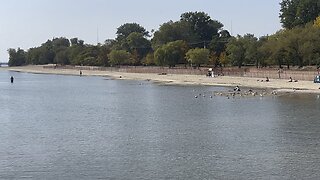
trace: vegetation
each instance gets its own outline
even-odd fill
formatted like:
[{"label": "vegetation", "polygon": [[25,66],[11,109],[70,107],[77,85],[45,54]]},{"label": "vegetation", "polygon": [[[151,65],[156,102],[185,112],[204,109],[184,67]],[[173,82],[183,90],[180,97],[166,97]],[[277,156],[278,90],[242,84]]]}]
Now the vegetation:
[{"label": "vegetation", "polygon": [[183,13],[178,21],[170,21],[162,24],[157,31],[153,31],[153,36],[143,27],[136,23],[127,23],[120,26],[116,32],[117,38],[106,40],[104,44],[93,45],[85,44],[83,40],[76,38],[69,39],[62,37],[49,40],[38,47],[31,48],[26,51],[19,49],[9,49],[9,66],[18,66],[28,64],[46,64],[53,63],[55,64],[70,65],[111,66],[130,65],[153,65],[174,67],[178,65],[186,66],[190,64],[197,66],[203,65],[212,67],[223,66],[236,66],[240,68],[243,66],[255,66],[259,68],[270,66],[277,66],[281,68],[285,67],[290,68],[294,66],[300,67],[313,65],[320,66],[320,0],[283,0],[280,4],[280,19],[284,29],[280,30],[273,35],[260,37],[256,37],[252,34],[239,35],[232,37],[228,31],[223,28],[223,24],[218,21],[213,19],[207,14],[203,12],[189,12]]},{"label": "vegetation", "polygon": [[279,4],[281,5],[280,16],[284,28],[291,29],[297,26],[301,26],[305,25],[310,22],[315,20],[319,15],[320,11],[320,1],[318,0],[281,0],[283,1]]},{"label": "vegetation", "polygon": [[191,65],[191,66],[196,65],[198,67],[200,67],[201,64],[207,64],[209,61],[209,57],[210,53],[208,49],[202,48],[197,48],[193,49],[190,49],[186,54],[186,58]]}]

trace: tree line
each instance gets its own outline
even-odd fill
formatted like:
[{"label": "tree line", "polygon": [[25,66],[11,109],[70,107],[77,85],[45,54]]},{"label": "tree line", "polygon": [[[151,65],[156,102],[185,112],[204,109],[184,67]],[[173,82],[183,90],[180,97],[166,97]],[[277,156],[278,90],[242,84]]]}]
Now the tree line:
[{"label": "tree line", "polygon": [[117,28],[115,39],[108,39],[102,44],[95,45],[85,44],[84,41],[77,38],[68,39],[64,37],[54,38],[42,44],[38,47],[31,48],[26,51],[22,49],[9,49],[9,66],[16,66],[30,64],[49,64],[103,66],[113,66],[128,65],[137,66],[144,65],[177,67],[190,65],[194,67],[206,66],[217,67],[235,66],[240,67],[249,65],[258,67],[277,66],[281,68],[285,65],[288,69],[292,66],[302,67],[312,65],[320,66],[320,0],[283,0],[280,4],[280,18],[283,28],[274,34],[260,37],[256,37],[252,34],[231,36],[229,32],[223,28],[223,24],[217,20],[212,19],[206,12],[189,12],[183,13],[178,21],[170,21],[162,24],[157,31],[148,32],[144,27],[136,23],[126,23]]}]

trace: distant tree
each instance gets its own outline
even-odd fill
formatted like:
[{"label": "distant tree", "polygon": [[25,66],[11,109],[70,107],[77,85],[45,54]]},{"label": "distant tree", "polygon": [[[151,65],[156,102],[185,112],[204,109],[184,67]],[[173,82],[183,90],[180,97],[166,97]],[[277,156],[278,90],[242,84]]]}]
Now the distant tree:
[{"label": "distant tree", "polygon": [[229,41],[229,40],[231,37],[230,33],[226,30],[221,30],[217,35],[213,36],[211,41],[209,45],[209,47],[212,53],[212,57],[213,61],[212,62],[215,67],[221,65],[222,61],[221,63],[220,57],[224,57],[219,55],[222,55],[220,54],[226,51],[226,46]]},{"label": "distant tree", "polygon": [[99,65],[98,60],[99,52],[100,54],[99,46],[90,45],[86,45],[76,57],[77,64],[91,66],[95,66]]},{"label": "distant tree", "polygon": [[154,57],[154,53],[148,53],[145,59],[144,60],[143,64],[148,65],[155,65],[156,64],[155,61]]},{"label": "distant tree", "polygon": [[232,65],[237,66],[240,68],[242,67],[245,59],[245,49],[243,44],[242,37],[238,35],[239,36],[231,38],[227,45],[226,51],[227,53],[227,57],[229,61],[230,61]]},{"label": "distant tree", "polygon": [[171,57],[168,57],[169,55],[166,51],[164,46],[163,46],[159,48],[155,51],[154,56],[154,60],[156,65],[160,66],[164,66],[169,64],[169,58]]},{"label": "distant tree", "polygon": [[180,21],[184,21],[189,23],[193,32],[199,36],[201,41],[211,41],[212,37],[218,34],[219,30],[223,27],[223,24],[215,20],[212,20],[210,16],[207,14],[203,12],[186,12],[181,15],[181,17]]},{"label": "distant tree", "polygon": [[154,33],[154,36],[151,41],[152,41],[152,46],[155,50],[159,47],[170,42],[176,41],[178,40],[182,40],[186,42],[191,45],[191,44],[200,42],[200,39],[193,30],[191,24],[185,21],[180,21],[176,22],[170,21],[166,23],[165,23],[160,26],[159,30]]},{"label": "distant tree", "polygon": [[53,46],[53,42],[50,40],[48,40],[48,41],[40,46],[41,52],[40,58],[39,60],[40,64],[47,64],[54,63],[55,53]]},{"label": "distant tree", "polygon": [[66,49],[65,50],[61,50],[56,54],[55,59],[54,58],[55,63],[65,65],[69,64],[69,58],[67,53],[68,53]]},{"label": "distant tree", "polygon": [[69,47],[67,51],[68,51],[68,58],[70,62],[70,64],[75,65],[81,65],[80,59],[78,58],[82,52],[85,48],[84,46],[76,45],[71,45],[73,46]]},{"label": "distant tree", "polygon": [[209,58],[210,52],[208,49],[200,48],[196,48],[194,49],[190,49],[186,54],[186,58],[187,60],[192,66],[195,65],[198,67],[200,67],[201,64],[207,64],[209,62]]},{"label": "distant tree", "polygon": [[144,36],[146,37],[149,36],[149,32],[143,27],[136,23],[126,23],[117,28],[117,33],[116,31],[117,36],[116,40],[120,42],[128,37],[131,33],[135,32],[140,33]]},{"label": "distant tree", "polygon": [[70,40],[71,46],[74,46],[79,45],[79,41],[78,38],[73,38],[71,39]]},{"label": "distant tree", "polygon": [[253,65],[259,66],[259,55],[258,50],[259,46],[258,39],[251,34],[247,34],[243,36],[237,35],[239,36],[235,37],[231,38],[227,45],[226,51],[228,60],[234,65],[238,66],[239,68],[244,65]]},{"label": "distant tree", "polygon": [[210,49],[218,55],[220,55],[220,53],[224,52],[226,47],[226,45],[228,42],[231,36],[229,32],[227,30],[223,30],[221,31],[217,34],[218,35],[213,36],[211,41],[210,44]]},{"label": "distant tree", "polygon": [[61,37],[59,38],[55,38],[52,40],[52,44],[54,49],[59,49],[61,47],[68,47],[70,46],[70,42],[67,38]]},{"label": "distant tree", "polygon": [[230,64],[230,62],[229,62],[227,57],[225,56],[227,56],[226,53],[227,52],[222,52],[220,55],[219,59],[221,64],[225,67],[226,66]]},{"label": "distant tree", "polygon": [[284,28],[291,29],[295,27],[296,26],[302,26],[310,22],[314,21],[320,14],[320,1],[318,0],[282,0],[281,4],[280,2],[281,7],[280,12],[280,16],[281,22]]},{"label": "distant tree", "polygon": [[97,62],[98,64],[96,65],[103,66],[108,66],[109,64],[109,59],[108,55],[111,51],[111,46],[104,44],[106,45],[101,45],[103,46],[99,47],[99,52]]},{"label": "distant tree", "polygon": [[106,41],[105,39],[104,45],[106,46],[111,47],[117,42],[113,39],[108,39]]},{"label": "distant tree", "polygon": [[11,66],[18,66],[25,65],[27,59],[26,56],[26,52],[22,49],[19,48],[17,49],[18,50],[10,48],[12,49],[8,49],[9,56],[9,60],[8,65]]},{"label": "distant tree", "polygon": [[135,55],[134,59],[133,57],[132,59],[135,61],[131,64],[136,65],[137,65],[141,64],[141,60],[147,55],[147,53],[151,51],[151,42],[144,37],[143,38],[143,34],[135,32],[133,32],[126,38],[126,42],[128,46],[128,50],[130,53]]},{"label": "distant tree", "polygon": [[40,47],[35,47],[37,48],[30,48],[27,53],[27,64],[40,64],[40,58],[42,51]]},{"label": "distant tree", "polygon": [[177,65],[178,64],[186,64],[185,55],[188,49],[186,42],[179,40],[177,41],[171,42],[164,45],[157,49],[154,54],[155,62],[156,64],[161,66],[168,65],[169,67],[173,67]]},{"label": "distant tree", "polygon": [[243,36],[243,45],[245,50],[244,59],[245,64],[253,65],[254,64],[257,68],[258,66],[258,49],[257,51],[258,45],[258,39],[252,34],[247,34]]},{"label": "distant tree", "polygon": [[124,50],[112,50],[109,54],[108,56],[110,64],[113,65],[118,66],[128,63],[131,55],[130,53]]}]

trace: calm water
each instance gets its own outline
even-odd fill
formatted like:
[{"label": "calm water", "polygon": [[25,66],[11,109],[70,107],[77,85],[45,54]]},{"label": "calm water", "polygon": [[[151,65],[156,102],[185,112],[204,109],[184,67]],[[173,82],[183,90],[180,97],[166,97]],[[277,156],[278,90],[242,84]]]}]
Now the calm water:
[{"label": "calm water", "polygon": [[[86,77],[51,75],[41,75],[0,71],[0,179],[170,179],[320,179],[320,100],[318,95],[310,95],[271,97],[260,97],[228,99],[224,97],[208,97],[212,92],[224,90],[224,88],[193,86],[165,86],[143,81],[112,80],[100,77]],[[8,79],[12,74],[16,79],[12,85]],[[199,93],[208,95],[197,99],[193,97]]]}]

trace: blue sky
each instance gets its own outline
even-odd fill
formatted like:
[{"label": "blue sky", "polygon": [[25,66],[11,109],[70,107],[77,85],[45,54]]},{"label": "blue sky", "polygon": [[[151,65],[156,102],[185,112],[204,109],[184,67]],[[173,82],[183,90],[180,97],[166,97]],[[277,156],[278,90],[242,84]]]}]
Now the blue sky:
[{"label": "blue sky", "polygon": [[84,40],[86,44],[97,44],[97,33],[99,42],[103,43],[105,39],[115,38],[116,29],[121,25],[128,22],[135,22],[146,28],[149,32],[153,29],[157,30],[161,24],[170,20],[177,21],[182,13],[192,11],[204,11],[213,19],[217,20],[224,24],[224,28],[230,31],[233,35],[251,33],[259,37],[263,35],[272,34],[282,28],[279,19],[280,0],[184,0],[161,0],[156,1],[150,0],[122,1],[116,0],[0,0],[0,61],[4,62],[8,60],[7,48],[21,48],[27,50],[28,48],[38,46],[45,41],[54,37],[63,37],[70,38],[77,37]]}]

